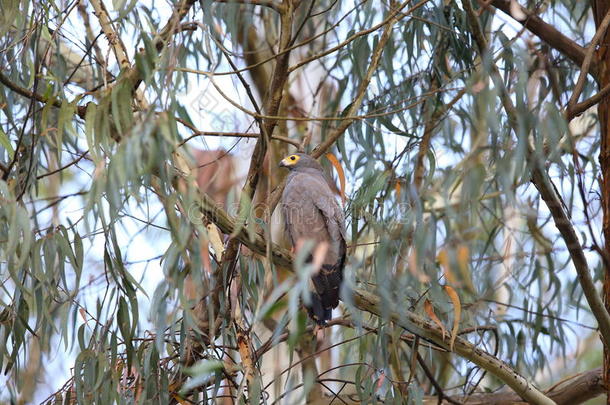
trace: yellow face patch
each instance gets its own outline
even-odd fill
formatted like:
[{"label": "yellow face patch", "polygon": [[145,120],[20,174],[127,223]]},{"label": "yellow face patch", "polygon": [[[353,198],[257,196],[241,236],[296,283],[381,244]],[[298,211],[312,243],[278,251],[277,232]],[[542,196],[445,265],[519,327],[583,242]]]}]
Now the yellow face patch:
[{"label": "yellow face patch", "polygon": [[295,154],[294,154],[286,157],[282,160],[280,165],[286,167],[292,166],[296,164],[299,160],[300,158],[301,157]]}]

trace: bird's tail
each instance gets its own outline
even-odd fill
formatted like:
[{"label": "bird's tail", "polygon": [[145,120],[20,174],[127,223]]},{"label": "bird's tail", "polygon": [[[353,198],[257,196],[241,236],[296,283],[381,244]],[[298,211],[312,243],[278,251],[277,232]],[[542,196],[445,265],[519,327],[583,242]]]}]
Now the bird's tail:
[{"label": "bird's tail", "polygon": [[332,318],[332,308],[324,308],[321,298],[318,293],[311,291],[311,303],[306,307],[309,315],[318,325],[322,326],[326,325],[326,322]]},{"label": "bird's tail", "polygon": [[320,325],[325,325],[327,321],[332,318],[332,309],[337,307],[339,303],[339,299],[340,287],[343,279],[342,268],[342,263],[339,265],[323,265],[318,274],[313,276],[312,280],[316,290],[311,292],[311,305],[307,308],[310,316],[314,321]]}]

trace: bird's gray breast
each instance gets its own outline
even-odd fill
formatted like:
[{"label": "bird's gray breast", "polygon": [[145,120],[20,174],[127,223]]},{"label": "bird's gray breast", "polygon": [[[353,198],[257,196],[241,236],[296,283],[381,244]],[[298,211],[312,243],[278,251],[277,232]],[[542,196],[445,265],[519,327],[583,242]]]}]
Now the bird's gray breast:
[{"label": "bird's gray breast", "polygon": [[337,264],[344,254],[345,246],[342,213],[323,175],[314,173],[302,172],[290,172],[282,197],[282,208],[287,231],[294,246],[301,240],[311,240],[317,243],[328,243],[328,248],[324,262],[326,264]]}]

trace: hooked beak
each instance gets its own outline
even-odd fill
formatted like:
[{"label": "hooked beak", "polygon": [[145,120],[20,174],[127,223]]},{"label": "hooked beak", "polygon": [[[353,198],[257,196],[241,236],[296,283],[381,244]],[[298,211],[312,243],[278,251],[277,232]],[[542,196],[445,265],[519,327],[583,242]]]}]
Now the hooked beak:
[{"label": "hooked beak", "polygon": [[280,167],[287,167],[287,165],[285,159],[284,159],[282,160],[281,160],[278,166],[278,167],[282,168]]}]

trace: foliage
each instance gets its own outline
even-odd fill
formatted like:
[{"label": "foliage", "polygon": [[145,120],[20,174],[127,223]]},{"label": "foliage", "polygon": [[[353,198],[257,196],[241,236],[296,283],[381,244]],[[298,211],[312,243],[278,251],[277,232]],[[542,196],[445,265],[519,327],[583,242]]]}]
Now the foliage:
[{"label": "foliage", "polygon": [[[420,403],[426,395],[458,397],[509,383],[490,366],[485,368],[456,349],[469,342],[512,368],[527,381],[545,386],[570,372],[599,364],[601,356],[586,364],[578,343],[596,335],[596,320],[567,247],[584,249],[592,278],[601,278],[601,210],[598,184],[600,139],[596,113],[588,111],[575,120],[565,114],[581,64],[518,25],[519,15],[509,16],[489,5],[474,8],[488,47],[484,50],[466,1],[360,2],[316,1],[232,1],[131,2],[13,1],[0,3],[0,174],[0,336],[0,360],[9,381],[0,395],[7,401],[58,403],[191,403],[229,396],[253,402],[317,400],[317,396],[347,395],[359,402]],[[312,326],[299,306],[307,297],[309,269],[304,255],[295,257],[293,270],[287,252],[270,241],[284,243],[273,213],[283,182],[276,161],[296,146],[318,157],[346,190],[346,214],[350,245],[343,302],[319,342],[312,338]],[[246,182],[225,195],[229,217],[197,186],[195,148],[214,149],[216,144],[245,157]],[[595,33],[588,2],[566,1],[522,3],[558,29],[576,47]],[[541,170],[560,197],[582,246],[566,243],[532,173]],[[597,91],[594,81],[585,81],[581,96],[585,100]],[[443,335],[428,338],[405,324]],[[374,293],[374,306],[353,291]],[[272,356],[279,356],[288,368],[277,370]]]}]

